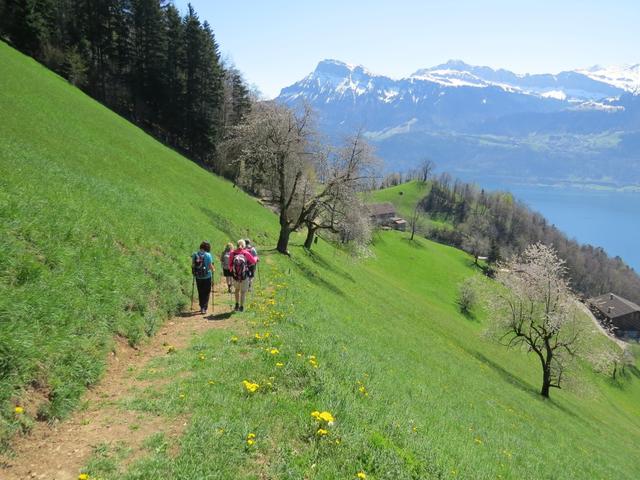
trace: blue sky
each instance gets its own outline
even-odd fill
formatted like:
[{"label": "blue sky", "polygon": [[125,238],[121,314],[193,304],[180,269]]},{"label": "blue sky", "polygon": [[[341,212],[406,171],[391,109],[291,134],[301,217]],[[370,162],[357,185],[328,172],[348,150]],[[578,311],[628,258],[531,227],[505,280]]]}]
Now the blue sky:
[{"label": "blue sky", "polygon": [[[484,0],[398,0],[394,1],[280,0],[211,1],[193,0],[192,4],[201,18],[211,24],[224,56],[232,60],[250,83],[255,84],[268,98],[277,95],[280,89],[304,77],[323,59],[332,58],[363,65],[374,72],[394,77],[406,76],[418,69],[442,63],[449,59],[461,59],[471,64],[506,68],[519,73],[551,73],[594,65],[631,64],[640,63],[640,2],[636,0],[558,0],[554,1]],[[175,4],[183,13],[186,9],[187,1],[175,0]]]}]

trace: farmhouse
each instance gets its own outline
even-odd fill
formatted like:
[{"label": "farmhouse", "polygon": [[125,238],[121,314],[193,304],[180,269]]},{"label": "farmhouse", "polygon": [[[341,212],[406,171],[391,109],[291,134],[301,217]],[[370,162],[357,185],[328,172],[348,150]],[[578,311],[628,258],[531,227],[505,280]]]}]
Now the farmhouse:
[{"label": "farmhouse", "polygon": [[611,328],[616,335],[623,337],[640,338],[640,306],[613,293],[609,293],[601,296],[590,299],[588,303],[591,309],[606,327]]},{"label": "farmhouse", "polygon": [[369,204],[367,206],[373,225],[384,227],[389,227],[398,230],[404,231],[406,228],[406,221],[399,217],[397,217],[394,205],[386,201],[385,203]]}]

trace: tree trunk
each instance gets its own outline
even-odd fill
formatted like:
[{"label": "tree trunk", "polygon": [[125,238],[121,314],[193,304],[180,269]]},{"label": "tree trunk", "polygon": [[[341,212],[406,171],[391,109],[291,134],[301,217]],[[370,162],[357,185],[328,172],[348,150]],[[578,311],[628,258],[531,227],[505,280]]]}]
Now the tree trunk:
[{"label": "tree trunk", "polygon": [[551,371],[550,364],[545,364],[543,367],[543,382],[540,394],[545,398],[549,398],[549,394],[551,383]]},{"label": "tree trunk", "polygon": [[280,213],[280,230],[279,237],[277,245],[277,251],[284,254],[288,255],[288,245],[289,239],[291,232],[291,228],[284,213]]},{"label": "tree trunk", "polygon": [[310,250],[312,247],[313,242],[315,234],[315,233],[317,229],[310,227],[308,227],[307,236],[304,243],[304,248]]}]

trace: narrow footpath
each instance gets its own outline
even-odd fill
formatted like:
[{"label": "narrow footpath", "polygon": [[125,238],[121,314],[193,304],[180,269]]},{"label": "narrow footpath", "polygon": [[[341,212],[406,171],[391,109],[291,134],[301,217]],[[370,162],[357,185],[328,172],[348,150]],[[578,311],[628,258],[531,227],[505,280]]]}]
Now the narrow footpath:
[{"label": "narrow footpath", "polygon": [[127,464],[142,456],[144,440],[154,433],[163,432],[168,439],[178,440],[188,423],[188,418],[171,419],[126,409],[120,402],[134,391],[150,387],[158,388],[163,385],[159,382],[150,382],[138,378],[152,360],[167,354],[169,348],[181,349],[187,347],[193,339],[210,329],[223,329],[231,326],[238,321],[231,316],[231,308],[227,301],[219,302],[227,294],[226,287],[219,283],[215,291],[216,303],[214,311],[204,315],[187,312],[166,322],[156,335],[137,348],[130,347],[125,339],[117,339],[114,351],[109,356],[106,371],[101,381],[86,392],[77,411],[64,421],[52,424],[38,421],[28,435],[16,437],[12,447],[13,451],[11,455],[0,456],[0,480],[42,479],[47,480],[76,480],[80,471],[86,464],[96,447],[103,444],[116,445],[128,449]]}]

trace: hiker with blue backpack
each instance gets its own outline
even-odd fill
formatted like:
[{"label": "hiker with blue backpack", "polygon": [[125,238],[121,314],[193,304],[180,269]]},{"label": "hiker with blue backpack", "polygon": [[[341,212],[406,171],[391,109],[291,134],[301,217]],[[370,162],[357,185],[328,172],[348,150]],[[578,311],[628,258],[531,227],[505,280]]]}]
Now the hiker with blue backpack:
[{"label": "hiker with blue backpack", "polygon": [[204,241],[200,244],[199,251],[192,254],[192,272],[194,280],[197,285],[200,310],[200,314],[206,314],[208,307],[210,294],[212,290],[212,275],[215,271],[212,257],[210,253],[211,247],[209,242]]},{"label": "hiker with blue backpack", "polygon": [[250,250],[246,248],[246,242],[242,239],[237,242],[237,248],[231,252],[229,263],[229,269],[232,273],[234,281],[235,305],[235,311],[244,311],[244,303],[249,284],[249,267],[256,265],[256,259],[252,254]]}]

